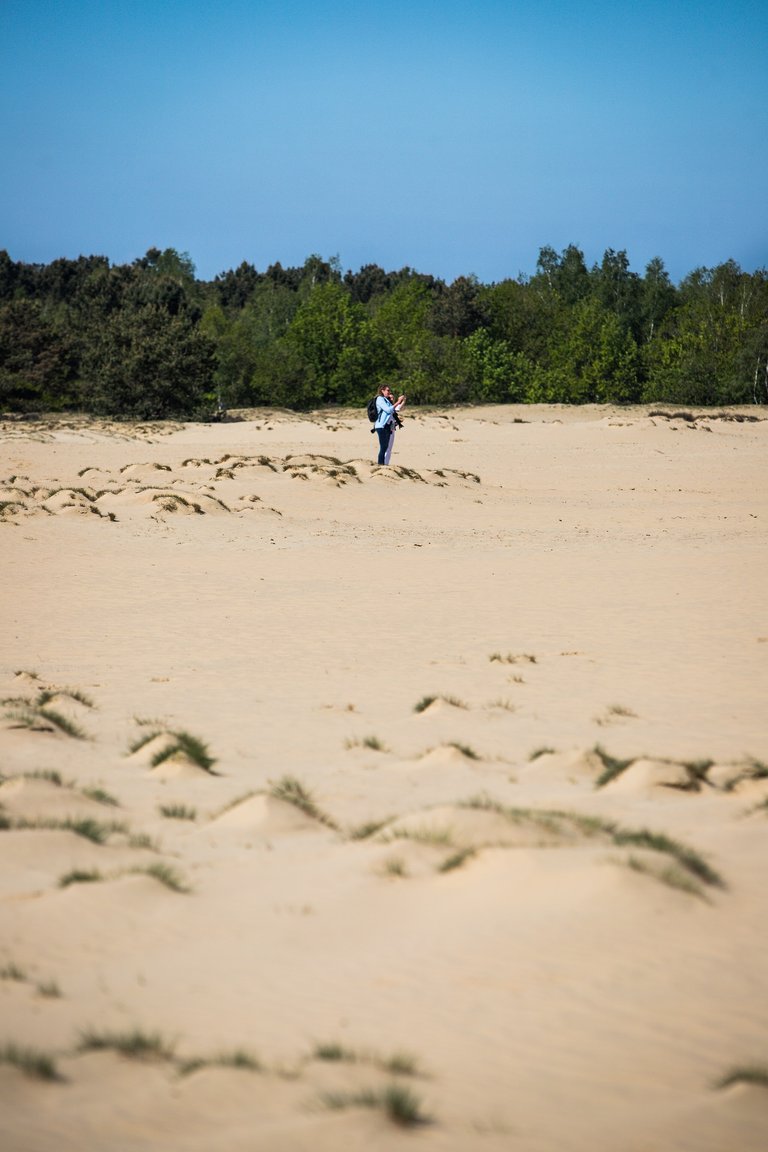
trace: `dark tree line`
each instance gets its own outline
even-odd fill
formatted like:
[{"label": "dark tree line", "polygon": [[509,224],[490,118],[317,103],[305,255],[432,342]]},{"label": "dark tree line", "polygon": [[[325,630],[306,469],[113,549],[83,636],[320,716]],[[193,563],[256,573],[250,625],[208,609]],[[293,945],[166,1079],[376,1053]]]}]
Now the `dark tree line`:
[{"label": "dark tree line", "polygon": [[207,282],[197,280],[190,257],[173,249],[152,249],[129,265],[111,265],[106,257],[92,256],[37,265],[16,262],[0,250],[0,409],[6,411],[79,410],[128,418],[207,417],[226,408],[265,405],[302,409],[327,404],[362,405],[385,379],[416,404],[535,402],[582,403],[661,402],[700,405],[768,403],[768,271],[744,273],[734,261],[696,270],[675,286],[658,257],[640,275],[630,269],[625,251],[606,250],[601,262],[589,268],[580,249],[572,244],[561,252],[542,247],[534,275],[486,285],[469,275],[449,283],[407,268],[391,273],[374,264],[343,273],[337,261],[310,256],[300,268],[274,264],[261,273],[247,261]]}]

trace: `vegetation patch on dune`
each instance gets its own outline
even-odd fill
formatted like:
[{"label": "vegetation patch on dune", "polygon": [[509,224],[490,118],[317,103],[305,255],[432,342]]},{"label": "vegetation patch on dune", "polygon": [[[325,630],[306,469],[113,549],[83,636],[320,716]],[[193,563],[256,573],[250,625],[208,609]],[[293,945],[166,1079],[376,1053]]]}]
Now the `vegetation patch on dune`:
[{"label": "vegetation patch on dune", "polygon": [[332,1109],[361,1108],[369,1108],[380,1110],[390,1121],[398,1126],[408,1128],[430,1123],[432,1118],[423,1112],[421,1101],[410,1089],[403,1085],[395,1083],[382,1089],[365,1089],[354,1091],[324,1093],[321,1099],[325,1106]]},{"label": "vegetation patch on dune", "polygon": [[159,1032],[146,1032],[139,1028],[126,1031],[101,1030],[86,1028],[80,1034],[78,1047],[80,1051],[114,1051],[127,1058],[139,1060],[162,1060],[169,1061],[174,1059],[175,1045],[162,1036]]},{"label": "vegetation patch on dune", "polygon": [[270,786],[270,795],[277,799],[294,806],[308,816],[334,830],[338,828],[336,821],[319,807],[312,792],[300,781],[295,777],[287,775]]},{"label": "vegetation patch on dune", "polygon": [[0,1048],[0,1063],[14,1067],[27,1076],[33,1079],[49,1082],[59,1082],[64,1079],[57,1068],[55,1059],[49,1054],[33,1048],[12,1043],[8,1043]]}]

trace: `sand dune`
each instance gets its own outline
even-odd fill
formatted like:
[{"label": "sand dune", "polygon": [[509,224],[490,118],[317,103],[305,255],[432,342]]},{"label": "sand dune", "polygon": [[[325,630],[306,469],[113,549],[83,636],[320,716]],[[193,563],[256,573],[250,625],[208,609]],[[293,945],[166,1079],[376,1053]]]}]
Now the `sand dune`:
[{"label": "sand dune", "polygon": [[128,425],[77,417],[0,423],[0,558],[3,650],[0,681],[0,1145],[11,1152],[169,1152],[430,1148],[436,1150],[761,1152],[768,1142],[768,968],[765,957],[768,778],[767,412],[550,407],[413,412],[398,436],[392,468],[377,467],[366,420],[359,413],[254,411],[221,425]]}]

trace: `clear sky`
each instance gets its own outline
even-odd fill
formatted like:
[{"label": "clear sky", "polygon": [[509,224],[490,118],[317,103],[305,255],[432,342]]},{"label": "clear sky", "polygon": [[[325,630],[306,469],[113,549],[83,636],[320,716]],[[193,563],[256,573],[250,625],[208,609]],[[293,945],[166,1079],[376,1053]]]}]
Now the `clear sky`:
[{"label": "clear sky", "polygon": [[0,243],[15,260],[38,262],[93,253],[127,263],[154,246],[188,252],[205,280],[247,259],[262,271],[269,263],[302,264],[308,255],[338,256],[344,270],[375,262],[388,269],[410,267],[447,279],[473,273],[486,283],[534,271],[540,246],[578,244],[591,265],[607,248],[626,249],[634,271],[660,255],[675,282],[695,268],[734,258],[748,271],[768,265],[768,9],[766,0],[0,0]]}]

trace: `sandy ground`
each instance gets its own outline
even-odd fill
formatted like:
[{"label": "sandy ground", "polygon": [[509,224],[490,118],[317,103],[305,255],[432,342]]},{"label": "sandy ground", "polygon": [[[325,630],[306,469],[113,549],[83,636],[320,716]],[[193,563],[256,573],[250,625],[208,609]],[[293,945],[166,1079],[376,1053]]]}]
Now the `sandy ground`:
[{"label": "sandy ground", "polygon": [[768,411],[698,414],[540,407],[410,413],[389,469],[376,469],[364,414],[251,412],[247,420],[216,425],[119,425],[83,420],[1,423],[0,442],[0,1145],[5,1152],[273,1152],[400,1149],[553,1152],[762,1152],[768,1145],[768,466]]}]

